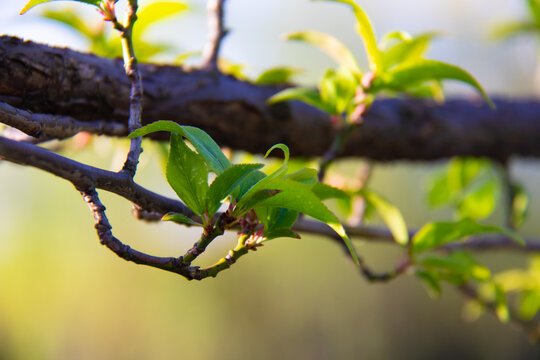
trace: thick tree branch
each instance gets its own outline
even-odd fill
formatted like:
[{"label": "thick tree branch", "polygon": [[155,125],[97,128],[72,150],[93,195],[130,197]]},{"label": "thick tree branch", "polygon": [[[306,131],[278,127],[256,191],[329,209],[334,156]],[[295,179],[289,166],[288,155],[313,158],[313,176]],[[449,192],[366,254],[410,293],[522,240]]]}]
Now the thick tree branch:
[{"label": "thick tree branch", "polygon": [[[273,86],[259,86],[221,74],[170,66],[140,65],[145,87],[143,124],[160,119],[168,119],[188,125],[195,125],[208,132],[220,145],[261,154],[275,143],[282,142],[290,146],[293,156],[321,156],[330,147],[335,132],[328,117],[317,110],[297,102],[267,106],[266,100],[281,88]],[[529,100],[495,99],[497,110],[492,110],[480,100],[451,99],[441,105],[419,100],[388,99],[375,102],[361,125],[351,135],[340,157],[360,156],[378,161],[407,160],[435,160],[458,155],[483,156],[503,161],[511,156],[540,157],[540,102]],[[127,124],[130,87],[123,70],[121,62],[33,43],[9,37],[0,37],[0,96],[0,100],[18,108],[38,113],[69,116],[83,122],[99,119],[109,122]]]}]

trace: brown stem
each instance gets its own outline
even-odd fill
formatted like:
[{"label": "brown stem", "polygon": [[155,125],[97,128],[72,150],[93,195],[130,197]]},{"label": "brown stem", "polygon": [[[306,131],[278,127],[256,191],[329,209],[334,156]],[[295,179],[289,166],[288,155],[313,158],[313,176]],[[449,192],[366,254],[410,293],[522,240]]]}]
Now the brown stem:
[{"label": "brown stem", "polygon": [[223,38],[227,35],[228,31],[224,26],[224,4],[225,0],[207,0],[208,24],[208,39],[202,53],[201,68],[206,70],[217,71],[218,67],[218,57]]}]

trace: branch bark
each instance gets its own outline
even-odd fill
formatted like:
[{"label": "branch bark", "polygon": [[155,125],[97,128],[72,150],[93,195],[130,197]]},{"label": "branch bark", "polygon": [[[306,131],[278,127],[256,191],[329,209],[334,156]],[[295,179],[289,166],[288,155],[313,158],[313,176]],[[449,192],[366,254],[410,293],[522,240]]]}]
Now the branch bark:
[{"label": "branch bark", "polygon": [[[278,86],[260,86],[219,73],[171,66],[145,64],[140,66],[145,88],[143,125],[159,119],[168,119],[187,125],[197,126],[208,132],[220,145],[261,154],[275,143],[282,142],[290,146],[293,156],[321,156],[330,145],[336,131],[326,115],[306,105],[296,102],[267,106],[266,100],[282,88]],[[494,99],[498,110],[492,110],[480,100],[454,98],[441,105],[427,101],[407,99],[388,99],[375,102],[361,126],[353,133],[340,157],[363,157],[378,161],[412,160],[429,161],[455,156],[479,156],[504,161],[513,156],[540,158],[540,102],[533,100]],[[130,87],[123,70],[121,61],[106,59],[65,49],[55,48],[5,36],[0,38],[0,91],[0,100],[20,109],[37,113],[71,117],[83,122],[99,120],[127,125]]]}]

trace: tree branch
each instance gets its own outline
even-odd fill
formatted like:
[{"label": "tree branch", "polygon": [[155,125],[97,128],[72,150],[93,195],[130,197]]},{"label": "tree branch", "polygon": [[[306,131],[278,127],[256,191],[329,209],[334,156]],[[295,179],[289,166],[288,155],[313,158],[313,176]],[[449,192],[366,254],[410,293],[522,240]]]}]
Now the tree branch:
[{"label": "tree branch", "polygon": [[127,128],[124,124],[101,121],[96,121],[82,122],[68,116],[41,114],[36,114],[23,110],[18,109],[5,103],[0,103],[0,122],[17,129],[28,135],[40,140],[55,139],[65,139],[73,136],[80,132],[88,132],[96,135],[125,136],[128,134]]},{"label": "tree branch", "polygon": [[228,30],[224,26],[224,6],[225,0],[207,0],[208,38],[202,53],[201,68],[205,70],[213,71],[217,71],[218,67],[218,57],[223,38],[228,34]]},{"label": "tree branch", "polygon": [[[330,146],[335,133],[328,116],[309,106],[296,102],[268,106],[265,101],[283,87],[276,86],[260,86],[217,73],[170,66],[140,65],[145,87],[143,125],[161,119],[168,119],[187,125],[197,126],[208,132],[220,145],[256,153],[263,153],[275,143],[284,142],[291,148],[293,156],[321,156]],[[410,160],[430,161],[455,156],[479,156],[504,161],[513,156],[540,157],[540,101],[501,99],[495,99],[497,110],[492,110],[480,100],[451,99],[442,104],[410,99],[389,99],[376,101],[364,118],[363,122],[351,135],[340,157],[360,156],[377,161]],[[130,88],[120,62],[38,44],[4,36],[0,38],[0,91],[0,100],[18,108],[37,113],[69,116],[83,122],[99,119],[113,123],[127,124]]]},{"label": "tree branch", "polygon": [[[69,181],[78,189],[87,189],[98,188],[114,193],[132,202],[137,205],[136,212],[142,218],[146,219],[145,213],[152,220],[156,220],[158,216],[171,212],[176,212],[197,220],[192,211],[179,201],[167,198],[146,189],[137,184],[129,177],[122,173],[117,173],[86,165],[59,155],[35,145],[16,141],[0,137],[0,157],[11,162],[33,167],[40,169]],[[467,242],[450,244],[443,247],[443,249],[454,250],[460,248],[465,248],[473,250],[496,250],[501,249],[531,252],[540,252],[540,242],[530,239],[526,239],[526,246],[521,246],[501,235],[488,236],[484,235],[470,238]],[[346,227],[347,233],[352,237],[378,242],[395,243],[391,232],[385,228],[359,225],[361,226]],[[295,231],[319,235],[334,239],[342,243],[340,237],[329,227],[323,223],[311,220],[303,219],[293,226]],[[410,230],[408,235],[412,238],[417,230]]]}]

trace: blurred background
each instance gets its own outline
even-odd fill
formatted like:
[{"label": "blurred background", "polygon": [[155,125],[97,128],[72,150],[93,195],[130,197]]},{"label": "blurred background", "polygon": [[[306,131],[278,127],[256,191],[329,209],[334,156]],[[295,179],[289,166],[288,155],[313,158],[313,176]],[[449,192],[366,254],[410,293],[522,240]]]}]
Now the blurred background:
[{"label": "blurred background", "polygon": [[[154,359],[158,358],[231,359],[397,359],[536,359],[540,354],[519,329],[501,323],[490,314],[470,323],[462,314],[462,298],[452,287],[444,287],[441,299],[431,299],[417,279],[405,276],[385,285],[370,285],[354,270],[337,244],[317,236],[304,236],[302,240],[276,239],[213,279],[191,283],[174,274],[127,263],[99,245],[88,208],[71,184],[37,170],[0,162],[0,359]],[[521,37],[499,43],[490,39],[490,29],[500,22],[527,17],[525,1],[505,0],[492,1],[368,0],[357,2],[367,10],[379,35],[397,29],[414,33],[438,30],[442,35],[434,43],[429,57],[462,66],[475,76],[491,95],[535,97],[534,75],[537,62],[537,43],[534,37]],[[330,59],[307,45],[283,42],[281,34],[312,28],[336,35],[362,59],[362,46],[354,31],[354,18],[348,9],[336,4],[301,0],[276,0],[269,2],[228,0],[226,20],[231,32],[224,42],[222,56],[233,63],[246,65],[243,72],[252,77],[273,66],[288,65],[304,70],[297,78],[298,83],[314,84],[326,67],[334,66]],[[430,176],[444,166],[444,162],[375,164],[370,186],[400,208],[409,226],[418,227],[431,220],[451,219],[452,211],[430,208],[425,197]],[[87,15],[89,23],[100,20],[96,11],[84,5],[61,2],[37,7],[24,16],[17,16],[26,0],[3,0],[0,16],[0,33],[54,45],[88,51],[89,42],[68,27],[40,16],[44,11],[71,8]],[[146,224],[133,219],[129,202],[102,192],[115,235],[134,248],[164,256],[182,255],[195,241],[199,233],[171,224]],[[146,39],[158,39],[172,45],[171,53],[156,60],[169,61],[183,53],[201,51],[206,37],[205,1],[190,0],[190,10],[150,28]],[[511,173],[531,194],[530,215],[520,232],[525,236],[540,235],[540,224],[534,221],[540,210],[540,163],[534,160],[512,159]],[[126,142],[97,138],[87,148],[66,150],[65,155],[94,165],[117,170],[129,146]],[[154,144],[147,143],[136,181],[157,192],[173,196],[162,175]],[[374,268],[382,270],[392,266],[399,254],[394,246],[358,243],[358,249]],[[495,270],[526,266],[527,258],[519,254],[487,253],[478,258]],[[211,264],[235,244],[234,233],[216,241],[202,259],[202,265]],[[468,88],[450,83],[445,87],[449,94],[473,94]],[[496,211],[486,222],[501,223],[502,211]]]}]

